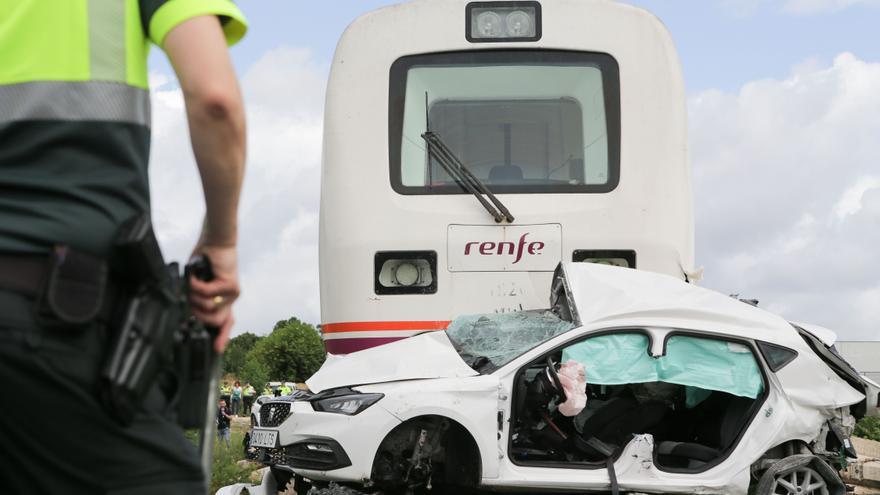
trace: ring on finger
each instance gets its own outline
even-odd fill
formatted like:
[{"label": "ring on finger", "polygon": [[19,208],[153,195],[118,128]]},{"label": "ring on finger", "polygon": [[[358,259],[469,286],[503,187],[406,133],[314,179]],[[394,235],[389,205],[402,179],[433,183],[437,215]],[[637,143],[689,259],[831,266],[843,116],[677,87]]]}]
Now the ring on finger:
[{"label": "ring on finger", "polygon": [[225,298],[221,295],[217,295],[212,298],[212,301],[215,307],[217,307],[221,305],[225,302]]}]

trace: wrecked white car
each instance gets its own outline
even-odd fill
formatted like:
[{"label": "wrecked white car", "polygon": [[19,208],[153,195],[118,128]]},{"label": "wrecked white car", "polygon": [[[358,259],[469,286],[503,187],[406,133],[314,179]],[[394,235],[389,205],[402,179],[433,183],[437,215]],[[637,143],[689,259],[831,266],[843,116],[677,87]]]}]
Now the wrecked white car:
[{"label": "wrecked white car", "polygon": [[259,487],[227,486],[218,493],[272,494],[292,480],[299,494],[332,481],[381,492],[485,488],[492,490],[728,494],[844,494],[845,488],[836,472],[855,454],[848,439],[856,419],[865,413],[864,385],[856,373],[817,337],[766,311],[665,275],[590,264],[565,264],[558,270],[551,292],[551,308],[545,311],[461,317],[451,323],[447,332],[428,333],[342,357],[331,357],[307,383],[311,391],[291,400],[266,402],[251,440],[263,462],[272,468]]}]

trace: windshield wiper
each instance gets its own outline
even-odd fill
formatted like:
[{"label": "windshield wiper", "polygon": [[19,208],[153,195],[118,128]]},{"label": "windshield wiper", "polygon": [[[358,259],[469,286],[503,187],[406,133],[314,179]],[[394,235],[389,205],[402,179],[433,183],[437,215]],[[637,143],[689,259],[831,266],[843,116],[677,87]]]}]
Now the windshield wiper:
[{"label": "windshield wiper", "polygon": [[[505,218],[512,224],[514,217],[498,198],[464,165],[436,132],[428,130],[421,136],[427,143],[428,153],[433,156],[449,175],[455,179],[464,189],[474,195],[483,206],[493,217],[497,223],[501,223]],[[485,200],[484,195],[488,196],[492,204]]]}]

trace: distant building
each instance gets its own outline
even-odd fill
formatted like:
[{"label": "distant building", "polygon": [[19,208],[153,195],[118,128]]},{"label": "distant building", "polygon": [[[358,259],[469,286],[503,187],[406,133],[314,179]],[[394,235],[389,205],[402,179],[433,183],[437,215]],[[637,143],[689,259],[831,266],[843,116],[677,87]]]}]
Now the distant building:
[{"label": "distant building", "polygon": [[841,356],[845,359],[859,372],[876,382],[880,382],[880,341],[838,341],[835,346]]},{"label": "distant building", "polygon": [[868,415],[878,415],[880,410],[880,374],[880,342],[874,341],[851,341],[849,342],[836,342],[835,347],[843,358],[847,360],[855,369],[870,380],[868,394]]}]

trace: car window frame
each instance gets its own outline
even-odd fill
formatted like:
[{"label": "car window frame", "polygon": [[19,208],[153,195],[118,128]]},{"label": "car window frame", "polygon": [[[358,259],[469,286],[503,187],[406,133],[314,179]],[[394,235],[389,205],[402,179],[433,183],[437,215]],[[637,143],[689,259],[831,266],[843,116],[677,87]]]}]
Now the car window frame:
[{"label": "car window frame", "polygon": [[[541,347],[548,346],[546,350],[537,352],[533,358],[522,361],[524,354],[492,373],[505,372],[498,375],[500,379],[511,375],[511,404],[513,404],[513,386],[526,369],[545,360],[550,354],[559,353],[566,347],[591,338],[618,333],[635,333],[646,334],[648,338],[648,354],[654,357],[651,351],[654,347],[654,338],[649,329],[663,331],[662,352],[658,357],[666,356],[666,344],[672,336],[685,336],[737,343],[746,346],[750,351],[757,364],[763,380],[763,390],[755,400],[747,420],[731,446],[725,454],[697,469],[661,467],[658,462],[656,445],[652,453],[652,462],[658,471],[676,474],[700,474],[716,467],[726,461],[739,447],[746,433],[751,427],[770,396],[771,386],[769,365],[761,353],[754,340],[718,333],[672,327],[652,326],[627,326],[603,328],[581,332],[574,336],[567,335],[585,327],[579,326],[532,349],[532,352]],[[605,462],[593,463],[561,463],[557,462],[537,463],[521,463],[511,457],[512,441],[509,429],[507,439],[507,459],[516,466],[573,469],[603,469],[607,467]],[[511,405],[508,421],[512,426],[514,422],[514,412]],[[615,465],[625,448],[624,447],[614,459]]]}]

